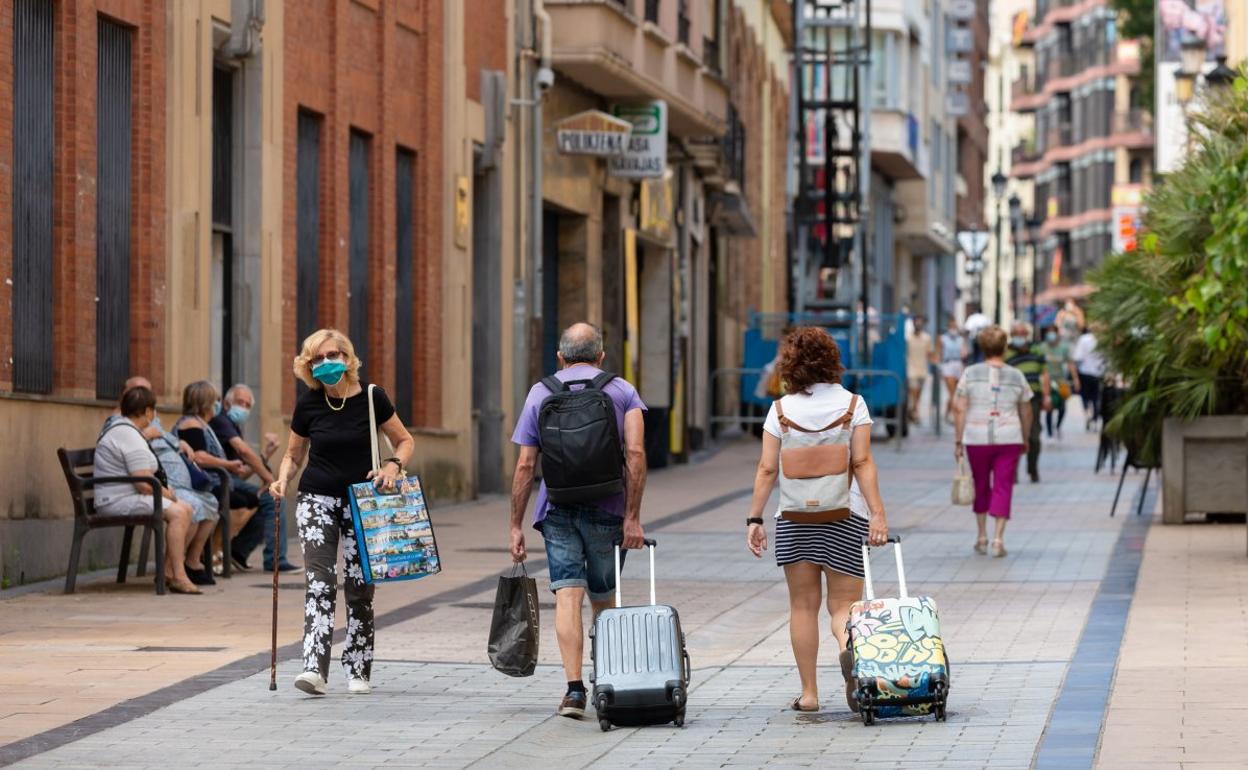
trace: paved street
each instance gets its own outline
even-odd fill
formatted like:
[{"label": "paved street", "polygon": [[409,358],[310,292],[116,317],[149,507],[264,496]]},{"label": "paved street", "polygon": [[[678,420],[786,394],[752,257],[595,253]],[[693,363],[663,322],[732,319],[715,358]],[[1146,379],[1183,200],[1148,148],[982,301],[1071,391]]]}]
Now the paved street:
[{"label": "paved street", "polygon": [[[19,767],[550,767],[721,767],[1211,767],[1243,754],[1243,710],[1233,715],[1212,702],[1248,669],[1242,646],[1248,578],[1243,525],[1150,528],[1151,515],[1135,518],[1133,505],[1142,477],[1129,476],[1117,518],[1107,517],[1117,477],[1092,474],[1093,439],[1072,429],[1063,442],[1045,444],[1042,485],[1020,485],[1005,560],[975,555],[971,514],[948,504],[951,469],[948,432],[938,443],[924,427],[899,453],[885,443],[876,449],[890,522],[903,537],[910,590],[936,597],[953,672],[949,720],[894,719],[867,729],[847,710],[834,668],[821,669],[823,711],[799,715],[784,709],[798,689],[788,644],[786,592],[772,560],[755,561],[743,548],[742,520],[757,447],[751,440],[732,445],[700,464],[653,474],[645,511],[658,547],[659,597],[680,609],[695,667],[688,725],[599,731],[596,721],[575,722],[551,716],[562,689],[549,595],[543,585],[543,666],[529,679],[508,679],[489,668],[484,651],[496,575],[505,565],[503,499],[434,511],[448,571],[427,581],[381,587],[374,694],[348,698],[338,665],[331,670],[330,696],[312,701],[292,689],[299,590],[285,590],[279,691],[267,691],[268,597],[260,576],[234,578],[205,598],[151,597],[142,581],[126,590],[105,582],[74,598],[33,594],[0,604],[0,731],[10,724],[0,758]],[[1173,610],[1199,593],[1212,568],[1231,576],[1235,603],[1222,639],[1240,639],[1225,668],[1209,669],[1211,648],[1200,644],[1198,615]],[[625,600],[645,595],[645,562],[637,558],[626,571]],[[893,591],[891,556],[876,560],[878,591]],[[163,651],[136,652],[143,629]],[[108,616],[136,613],[121,629],[109,628]],[[212,611],[186,615],[196,602]],[[1182,676],[1164,673],[1190,661]]]}]

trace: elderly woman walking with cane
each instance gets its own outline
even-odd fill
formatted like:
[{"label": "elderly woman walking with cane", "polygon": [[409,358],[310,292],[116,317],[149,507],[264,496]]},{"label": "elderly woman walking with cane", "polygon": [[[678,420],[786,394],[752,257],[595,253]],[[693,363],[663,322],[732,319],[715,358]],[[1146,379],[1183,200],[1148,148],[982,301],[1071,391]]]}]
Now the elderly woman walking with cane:
[{"label": "elderly woman walking with cane", "polygon": [[[270,491],[276,499],[284,499],[288,483],[307,458],[308,464],[299,482],[296,516],[306,569],[305,626],[303,653],[304,672],[295,679],[295,687],[311,695],[324,695],[328,676],[335,608],[339,543],[345,563],[344,592],[347,604],[346,642],[341,660],[348,677],[348,693],[369,694],[374,645],[373,606],[374,587],[365,582],[348,499],[348,486],[372,479],[379,490],[392,492],[408,461],[415,444],[384,392],[359,381],[360,364],[350,339],[335,329],[321,329],[308,336],[293,364],[294,374],[309,387],[296,402],[286,452]],[[384,460],[380,471],[373,472],[369,397],[374,400],[376,423],[393,444],[395,455]]]}]

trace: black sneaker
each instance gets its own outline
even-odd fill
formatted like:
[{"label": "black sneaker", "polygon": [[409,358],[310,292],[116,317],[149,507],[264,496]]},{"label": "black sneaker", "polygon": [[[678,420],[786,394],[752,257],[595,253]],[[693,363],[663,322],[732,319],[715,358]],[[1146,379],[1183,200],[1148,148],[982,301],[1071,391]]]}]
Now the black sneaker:
[{"label": "black sneaker", "polygon": [[236,554],[232,554],[231,559],[233,566],[240,571],[249,571],[251,568],[246,559],[246,558]]},{"label": "black sneaker", "polygon": [[[278,572],[290,572],[300,570],[300,566],[292,564],[287,561],[281,561],[278,566]],[[272,572],[272,564],[264,564],[264,572]]]},{"label": "black sneaker", "polygon": [[567,717],[575,719],[581,719],[584,717],[587,703],[587,693],[583,691],[574,691],[566,694],[562,700],[557,712],[559,716]]}]

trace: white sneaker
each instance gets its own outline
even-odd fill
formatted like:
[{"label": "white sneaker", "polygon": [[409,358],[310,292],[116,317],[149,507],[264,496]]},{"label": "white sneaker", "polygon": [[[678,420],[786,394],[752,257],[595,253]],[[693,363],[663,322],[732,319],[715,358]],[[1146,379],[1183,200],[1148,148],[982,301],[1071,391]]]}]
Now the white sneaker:
[{"label": "white sneaker", "polygon": [[351,677],[348,682],[348,694],[371,694],[371,687],[369,681],[366,679]]},{"label": "white sneaker", "polygon": [[294,686],[301,691],[310,695],[324,695],[326,691],[326,680],[316,672],[309,671],[301,674],[295,678]]}]

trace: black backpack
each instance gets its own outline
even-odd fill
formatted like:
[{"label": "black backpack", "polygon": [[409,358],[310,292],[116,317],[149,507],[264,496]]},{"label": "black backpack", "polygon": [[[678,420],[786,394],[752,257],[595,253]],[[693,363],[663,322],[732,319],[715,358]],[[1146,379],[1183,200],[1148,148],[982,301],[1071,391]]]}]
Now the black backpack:
[{"label": "black backpack", "polygon": [[[563,382],[552,376],[543,379],[542,384],[552,393],[540,405],[538,421],[542,473],[552,503],[575,503],[593,501],[621,493],[624,489],[624,455],[613,400],[603,389],[616,375],[604,372],[592,379]],[[572,390],[572,384],[584,384],[584,389]]]}]

